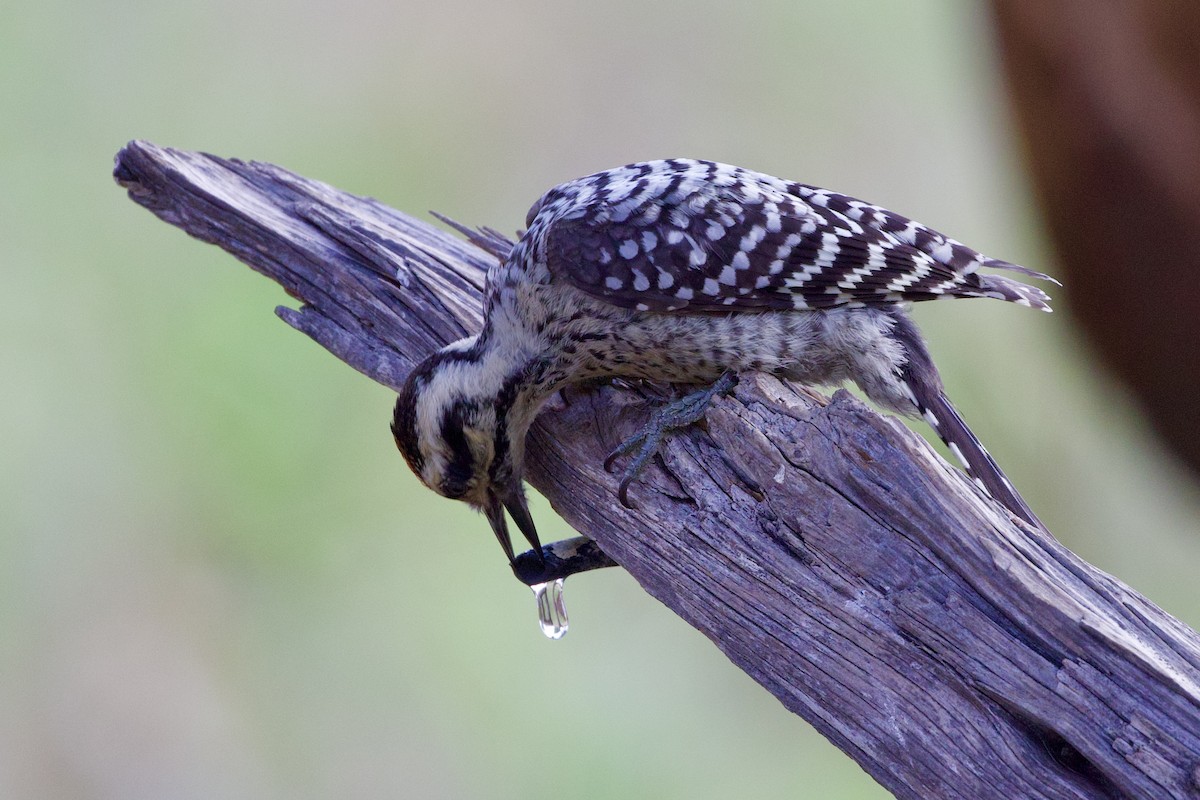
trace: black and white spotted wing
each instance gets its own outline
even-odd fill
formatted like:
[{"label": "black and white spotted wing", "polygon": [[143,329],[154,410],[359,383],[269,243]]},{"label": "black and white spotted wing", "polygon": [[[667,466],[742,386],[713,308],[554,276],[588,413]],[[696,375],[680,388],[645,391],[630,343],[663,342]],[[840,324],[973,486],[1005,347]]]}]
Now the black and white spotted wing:
[{"label": "black and white spotted wing", "polygon": [[639,163],[591,175],[552,189],[529,211],[526,254],[544,262],[552,280],[564,280],[587,293],[619,306],[641,310],[823,309],[841,306],[876,306],[943,297],[993,297],[1049,311],[1045,292],[1004,277],[977,273],[978,267],[1004,268],[1047,280],[1042,274],[986,256],[920,224],[879,207],[843,195],[715,162],[674,159]]}]

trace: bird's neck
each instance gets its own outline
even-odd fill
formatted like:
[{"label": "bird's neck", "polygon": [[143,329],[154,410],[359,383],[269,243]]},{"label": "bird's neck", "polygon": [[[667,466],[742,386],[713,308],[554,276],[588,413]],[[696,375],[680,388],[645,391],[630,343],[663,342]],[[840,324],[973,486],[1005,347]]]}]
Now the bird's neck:
[{"label": "bird's neck", "polygon": [[450,382],[456,395],[483,410],[491,408],[495,416],[495,458],[501,470],[510,470],[519,475],[523,461],[525,435],[545,401],[558,387],[552,376],[547,375],[550,361],[546,354],[546,345],[540,337],[518,330],[496,330],[489,324],[480,335],[457,343],[449,348],[461,352],[463,356],[444,367],[456,373]]}]

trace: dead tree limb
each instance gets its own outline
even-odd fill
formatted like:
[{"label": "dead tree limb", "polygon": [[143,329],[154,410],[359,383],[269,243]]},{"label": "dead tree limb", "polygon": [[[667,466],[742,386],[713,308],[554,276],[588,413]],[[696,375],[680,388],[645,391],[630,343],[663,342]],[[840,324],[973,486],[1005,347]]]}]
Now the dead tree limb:
[{"label": "dead tree limb", "polygon": [[[639,510],[625,509],[615,499],[615,479],[600,467],[607,451],[645,418],[645,405],[612,388],[580,395],[564,410],[544,413],[531,433],[529,479],[571,525],[594,539],[650,593],[710,638],[733,661],[900,798],[1200,798],[1200,636],[1125,586],[1082,561],[1046,534],[1016,522],[903,426],[839,392],[831,401],[771,378],[750,378],[709,412],[707,428],[675,437],[636,489]],[[271,165],[235,161],[132,142],[117,157],[115,176],[133,200],[199,239],[219,245],[280,284],[304,305],[276,313],[370,378],[395,388],[418,357],[480,326],[480,287],[494,255],[369,199],[349,195]],[[761,500],[746,492],[730,462],[764,488]],[[478,241],[496,253],[507,247],[503,237],[483,233]]]}]

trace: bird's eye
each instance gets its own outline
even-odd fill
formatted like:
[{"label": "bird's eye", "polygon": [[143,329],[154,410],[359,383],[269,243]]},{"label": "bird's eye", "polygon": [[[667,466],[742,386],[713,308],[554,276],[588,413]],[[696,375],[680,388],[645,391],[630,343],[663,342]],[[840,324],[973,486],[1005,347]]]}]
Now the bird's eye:
[{"label": "bird's eye", "polygon": [[473,476],[470,470],[464,468],[459,464],[451,463],[448,467],[445,475],[440,483],[439,490],[442,495],[448,498],[457,499],[466,494]]}]

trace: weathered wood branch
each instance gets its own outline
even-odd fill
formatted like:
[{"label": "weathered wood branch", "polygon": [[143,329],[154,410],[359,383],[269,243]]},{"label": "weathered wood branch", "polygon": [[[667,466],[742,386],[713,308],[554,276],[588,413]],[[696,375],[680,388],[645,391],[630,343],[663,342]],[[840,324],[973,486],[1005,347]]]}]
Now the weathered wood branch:
[{"label": "weathered wood branch", "polygon": [[[760,376],[711,408],[708,427],[675,437],[635,491],[639,510],[624,509],[615,499],[615,479],[600,467],[607,451],[646,417],[645,404],[613,388],[578,394],[565,409],[544,413],[531,433],[529,478],[568,522],[595,540],[654,596],[707,636],[789,709],[802,716],[901,798],[1200,798],[1200,636],[1125,586],[1080,560],[1047,535],[1013,520],[901,424],[871,411],[844,392],[830,399]],[[246,163],[132,142],[117,157],[115,176],[133,200],[198,238],[219,245],[280,284],[304,306],[276,313],[369,377],[396,388],[416,358],[480,326],[480,290],[493,254],[371,200],[355,197],[268,164]],[[765,490],[761,500],[746,492],[735,471],[740,468]],[[507,247],[503,237],[487,234],[478,241],[495,252]]]}]

